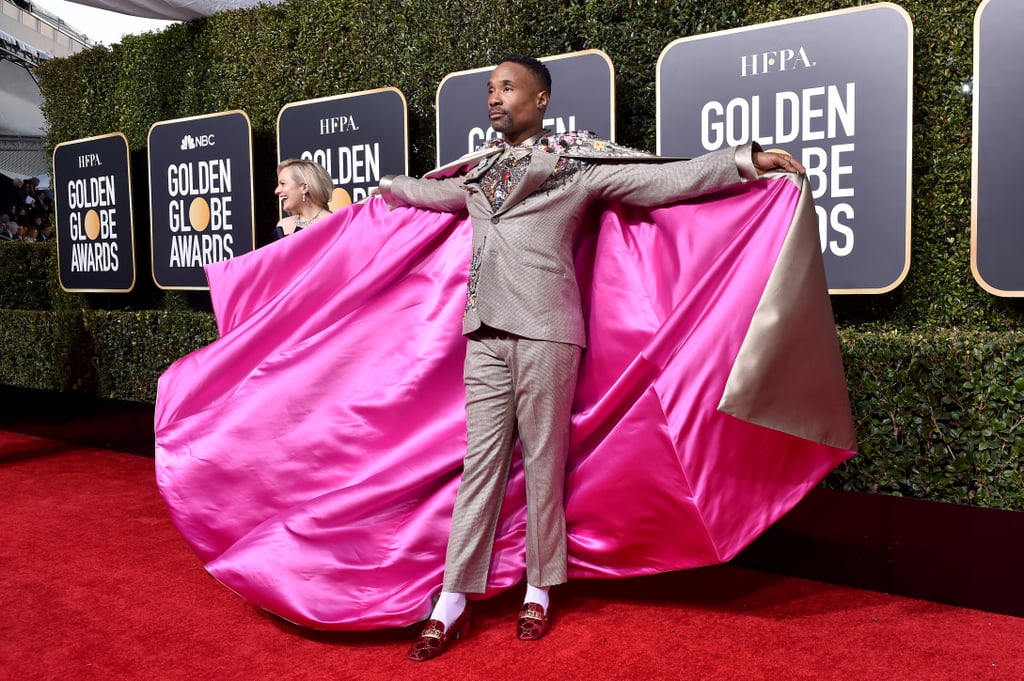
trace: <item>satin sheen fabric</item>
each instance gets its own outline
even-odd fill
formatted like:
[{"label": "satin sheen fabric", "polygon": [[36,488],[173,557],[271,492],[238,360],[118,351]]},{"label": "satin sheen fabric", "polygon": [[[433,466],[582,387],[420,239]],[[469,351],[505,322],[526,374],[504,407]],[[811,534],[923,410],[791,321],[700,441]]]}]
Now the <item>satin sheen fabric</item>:
[{"label": "satin sheen fabric", "polygon": [[[466,442],[462,370],[466,342],[460,334],[471,242],[468,217],[401,208],[391,212],[377,199],[351,206],[280,242],[206,268],[221,338],[174,363],[160,379],[156,409],[156,478],[174,523],[212,576],[253,603],[299,625],[323,629],[356,630],[404,626],[426,617],[442,581],[445,547]],[[800,238],[818,240],[813,208],[807,216],[798,184],[782,179],[751,183],[725,193],[653,211],[613,206],[600,213],[578,249],[577,270],[585,300],[589,347],[583,356],[574,412],[566,498],[570,578],[625,577],[726,562],[789,509],[832,468],[854,452],[851,438],[834,447],[733,417],[717,409],[741,345],[758,345],[747,333],[770,278],[776,288],[787,272],[772,271],[785,242],[803,225]],[[492,557],[488,595],[509,588],[524,579],[525,495],[521,464],[514,462]],[[816,334],[839,356],[834,327]],[[852,434],[849,409],[830,416]]]}]

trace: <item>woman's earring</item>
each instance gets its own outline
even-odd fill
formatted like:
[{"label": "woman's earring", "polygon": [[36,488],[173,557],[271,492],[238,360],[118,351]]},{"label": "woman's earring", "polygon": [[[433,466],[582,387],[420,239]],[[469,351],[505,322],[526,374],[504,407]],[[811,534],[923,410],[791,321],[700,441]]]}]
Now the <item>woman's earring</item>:
[{"label": "woman's earring", "polygon": [[303,193],[301,199],[302,202],[306,202],[306,193]]}]

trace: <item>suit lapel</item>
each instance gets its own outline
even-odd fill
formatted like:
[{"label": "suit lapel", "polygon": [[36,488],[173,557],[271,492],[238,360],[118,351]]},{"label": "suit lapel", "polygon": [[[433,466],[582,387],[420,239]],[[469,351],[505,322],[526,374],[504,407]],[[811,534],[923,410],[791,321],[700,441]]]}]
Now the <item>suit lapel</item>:
[{"label": "suit lapel", "polygon": [[484,148],[465,155],[445,165],[432,170],[423,176],[427,179],[440,179],[465,174],[468,178],[477,176],[490,165],[500,152],[501,148]]},{"label": "suit lapel", "polygon": [[490,168],[497,162],[501,155],[501,149],[494,149],[482,159],[471,171],[467,173],[465,183],[479,183]]}]

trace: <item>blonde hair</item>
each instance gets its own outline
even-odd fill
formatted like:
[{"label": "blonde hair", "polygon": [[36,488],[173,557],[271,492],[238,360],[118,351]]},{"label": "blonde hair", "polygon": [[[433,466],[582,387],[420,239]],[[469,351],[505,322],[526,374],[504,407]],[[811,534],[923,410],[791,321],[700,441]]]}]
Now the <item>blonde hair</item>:
[{"label": "blonde hair", "polygon": [[317,206],[326,210],[334,189],[333,182],[325,169],[312,161],[303,159],[292,158],[280,162],[276,170],[279,175],[284,169],[289,169],[293,180],[298,184],[303,184],[307,187],[309,199]]}]

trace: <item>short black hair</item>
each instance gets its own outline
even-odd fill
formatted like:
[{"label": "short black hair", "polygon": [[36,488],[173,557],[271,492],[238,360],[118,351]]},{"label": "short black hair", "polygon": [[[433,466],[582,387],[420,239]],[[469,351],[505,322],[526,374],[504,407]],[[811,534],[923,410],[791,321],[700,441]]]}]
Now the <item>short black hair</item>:
[{"label": "short black hair", "polygon": [[539,60],[533,57],[519,54],[510,54],[502,58],[498,63],[515,63],[523,66],[531,71],[539,81],[544,91],[551,93],[552,80],[548,68]]}]

